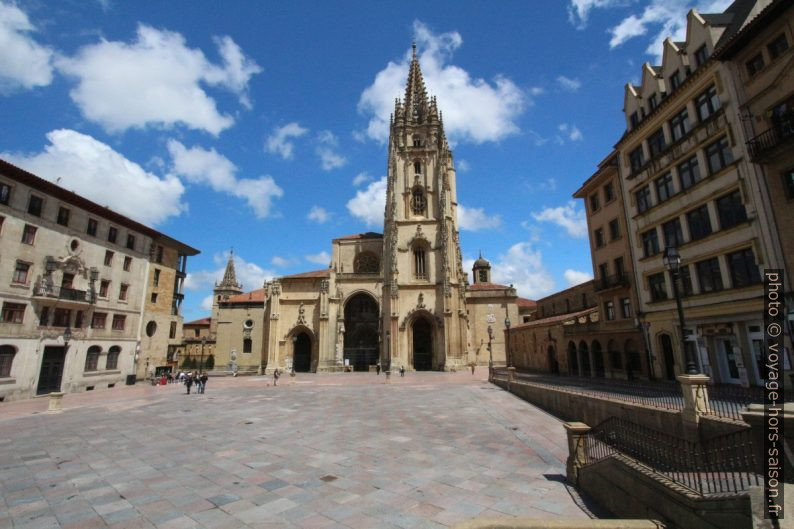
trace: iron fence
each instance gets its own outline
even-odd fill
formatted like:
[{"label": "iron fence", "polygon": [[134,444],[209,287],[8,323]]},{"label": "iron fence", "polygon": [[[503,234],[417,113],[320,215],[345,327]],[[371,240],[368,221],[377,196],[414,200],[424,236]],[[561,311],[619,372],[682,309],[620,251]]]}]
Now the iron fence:
[{"label": "iron fence", "polygon": [[653,472],[689,489],[693,492],[702,496],[717,494],[737,494],[762,483],[761,476],[757,474],[750,429],[741,430],[700,443],[695,443],[618,418],[609,418],[584,435],[585,466],[617,454],[623,454],[640,463]]}]

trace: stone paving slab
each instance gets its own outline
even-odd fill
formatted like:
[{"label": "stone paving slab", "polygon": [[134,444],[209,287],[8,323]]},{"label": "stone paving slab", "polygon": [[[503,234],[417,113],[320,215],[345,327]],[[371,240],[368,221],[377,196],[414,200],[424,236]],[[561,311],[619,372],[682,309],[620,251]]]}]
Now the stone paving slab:
[{"label": "stone paving slab", "polygon": [[567,454],[564,430],[559,420],[484,381],[484,369],[473,376],[469,373],[410,373],[405,378],[393,377],[390,385],[374,374],[301,375],[274,388],[269,377],[211,379],[205,395],[186,395],[182,386],[135,386],[63,397],[64,412],[46,413],[46,399],[0,404],[0,527],[149,529],[238,528],[441,528],[479,516],[569,518],[587,518],[563,481]]}]

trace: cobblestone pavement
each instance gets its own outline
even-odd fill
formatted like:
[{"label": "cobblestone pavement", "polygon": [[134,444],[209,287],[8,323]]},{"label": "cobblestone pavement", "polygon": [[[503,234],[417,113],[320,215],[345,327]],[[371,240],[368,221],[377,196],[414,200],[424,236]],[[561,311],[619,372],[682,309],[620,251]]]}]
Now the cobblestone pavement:
[{"label": "cobblestone pavement", "polygon": [[563,483],[567,450],[562,422],[486,382],[484,369],[476,373],[410,373],[385,385],[385,377],[367,373],[283,376],[277,388],[265,377],[210,379],[205,395],[186,395],[182,385],[153,387],[144,384],[66,396],[62,413],[46,413],[47,398],[0,404],[0,529],[11,528],[228,528],[442,528],[476,516],[549,518],[586,516]]}]

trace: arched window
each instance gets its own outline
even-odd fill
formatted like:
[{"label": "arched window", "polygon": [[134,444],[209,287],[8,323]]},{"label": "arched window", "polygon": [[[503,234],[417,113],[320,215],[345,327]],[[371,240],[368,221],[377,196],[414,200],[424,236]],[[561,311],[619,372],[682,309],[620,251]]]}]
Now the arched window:
[{"label": "arched window", "polygon": [[372,252],[362,252],[354,259],[354,272],[358,274],[378,274],[380,265],[378,257]]},{"label": "arched window", "polygon": [[98,367],[98,361],[101,351],[101,347],[97,346],[90,346],[86,354],[85,368],[83,369],[86,371],[96,371]]},{"label": "arched window", "polygon": [[108,352],[106,364],[106,369],[110,370],[113,369],[117,369],[118,364],[118,360],[121,350],[120,346],[111,346]]},{"label": "arched window", "polygon": [[247,338],[243,340],[243,353],[251,353],[252,349],[252,340]]},{"label": "arched window", "polygon": [[422,174],[422,169],[421,162],[416,161],[415,163],[414,161],[414,170],[415,174]]},{"label": "arched window", "polygon": [[412,138],[413,140],[413,146],[416,147],[421,147],[422,145],[422,140],[421,135],[417,134],[414,134]]},{"label": "arched window", "polygon": [[413,252],[414,256],[414,277],[417,279],[427,279],[426,252],[424,247],[419,246],[415,247]]},{"label": "arched window", "polygon": [[426,199],[424,190],[421,186],[417,186],[412,189],[411,206],[412,212],[417,215],[424,215],[426,208]]},{"label": "arched window", "polygon": [[8,345],[0,346],[0,377],[10,377],[10,374],[14,356],[15,356],[16,350],[13,346]]},{"label": "arched window", "polygon": [[479,283],[487,283],[488,281],[488,273],[486,269],[481,269],[478,271],[479,275]]}]

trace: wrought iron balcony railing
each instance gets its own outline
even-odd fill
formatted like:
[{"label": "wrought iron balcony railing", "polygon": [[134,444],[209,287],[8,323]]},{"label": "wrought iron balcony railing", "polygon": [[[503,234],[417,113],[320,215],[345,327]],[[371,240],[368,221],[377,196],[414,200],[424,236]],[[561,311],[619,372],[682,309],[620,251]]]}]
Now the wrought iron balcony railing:
[{"label": "wrought iron balcony railing", "polygon": [[751,158],[753,162],[762,162],[775,152],[777,148],[785,144],[794,139],[794,112],[789,112],[776,118],[773,126],[769,129],[756,136],[747,143]]},{"label": "wrought iron balcony railing", "polygon": [[618,287],[626,287],[630,286],[630,281],[627,274],[617,274],[599,278],[595,280],[595,290],[598,291]]}]

